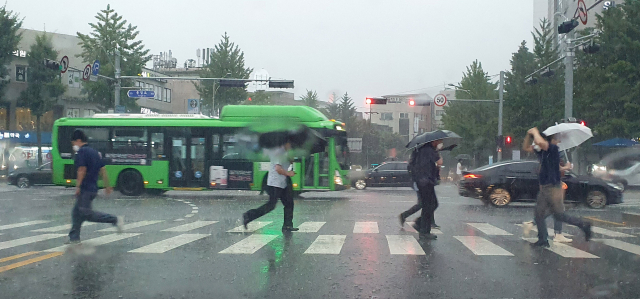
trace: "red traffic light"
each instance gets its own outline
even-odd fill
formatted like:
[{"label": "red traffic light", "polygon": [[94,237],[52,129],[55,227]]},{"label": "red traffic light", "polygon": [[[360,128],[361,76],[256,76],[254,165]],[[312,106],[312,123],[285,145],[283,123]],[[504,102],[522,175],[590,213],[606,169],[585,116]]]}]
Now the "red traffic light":
[{"label": "red traffic light", "polygon": [[587,125],[586,121],[582,120],[580,120],[579,124],[580,122],[580,125],[584,126],[588,126]]},{"label": "red traffic light", "polygon": [[365,102],[367,105],[371,105],[371,104],[375,105],[377,104],[386,105],[387,103],[387,99],[385,98],[366,98]]},{"label": "red traffic light", "polygon": [[506,136],[505,139],[505,144],[511,144],[512,142],[512,137],[510,136]]},{"label": "red traffic light", "polygon": [[415,101],[413,99],[409,99],[409,106],[413,106],[411,107],[415,106]]},{"label": "red traffic light", "polygon": [[366,98],[366,101],[365,101],[367,105],[371,104],[372,103],[372,99],[370,98]]}]

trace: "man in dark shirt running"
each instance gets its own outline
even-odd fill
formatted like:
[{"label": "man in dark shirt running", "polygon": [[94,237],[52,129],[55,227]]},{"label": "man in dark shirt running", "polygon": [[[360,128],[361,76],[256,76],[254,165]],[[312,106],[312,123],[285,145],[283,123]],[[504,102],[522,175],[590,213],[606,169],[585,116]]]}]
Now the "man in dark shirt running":
[{"label": "man in dark shirt running", "polygon": [[[539,181],[540,188],[537,199],[535,211],[535,220],[538,232],[538,241],[532,245],[544,247],[549,247],[548,238],[548,233],[545,220],[551,213],[556,220],[577,226],[583,230],[585,234],[585,238],[588,242],[592,235],[591,224],[580,219],[581,218],[572,217],[564,213],[564,194],[561,183],[561,172],[572,168],[568,162],[565,166],[560,166],[560,158],[559,149],[557,145],[560,141],[557,135],[547,136],[545,140],[536,127],[529,130],[524,142],[525,145],[530,145],[532,137],[534,142],[541,149],[538,153],[540,162]],[[526,150],[532,152],[534,147],[528,146]]]},{"label": "man in dark shirt running", "polygon": [[98,190],[97,182],[100,175],[102,178],[106,195],[111,194],[113,190],[110,186],[106,170],[99,153],[94,149],[87,145],[87,137],[84,132],[80,130],[75,130],[72,136],[72,141],[73,148],[76,153],[75,160],[75,166],[77,170],[76,191],[75,190],[76,203],[72,211],[72,227],[69,235],[70,239],[67,244],[80,244],[80,232],[81,226],[84,221],[103,223],[110,223],[117,227],[119,233],[121,233],[124,225],[124,217],[112,215],[95,211],[92,210],[92,201],[96,197]]}]

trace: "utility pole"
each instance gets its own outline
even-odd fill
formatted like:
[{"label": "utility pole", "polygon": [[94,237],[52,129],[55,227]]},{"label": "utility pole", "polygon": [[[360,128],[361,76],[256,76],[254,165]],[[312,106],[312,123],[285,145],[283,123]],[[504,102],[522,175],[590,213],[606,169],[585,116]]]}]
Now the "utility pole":
[{"label": "utility pole", "polygon": [[573,32],[567,36],[565,43],[565,57],[564,61],[565,65],[565,119],[569,119],[572,115],[573,105],[573,86],[574,56],[574,52],[571,46]]},{"label": "utility pole", "polygon": [[[499,108],[498,129],[498,136],[502,136],[503,134],[503,107],[504,85],[504,71],[500,71],[499,93]],[[498,162],[502,161],[502,148],[500,144],[497,155],[497,160]]]},{"label": "utility pole", "polygon": [[115,103],[114,112],[116,109],[120,104],[121,79],[121,69],[120,65],[121,55],[120,51],[117,49],[115,49],[115,77],[116,81],[115,88]]}]

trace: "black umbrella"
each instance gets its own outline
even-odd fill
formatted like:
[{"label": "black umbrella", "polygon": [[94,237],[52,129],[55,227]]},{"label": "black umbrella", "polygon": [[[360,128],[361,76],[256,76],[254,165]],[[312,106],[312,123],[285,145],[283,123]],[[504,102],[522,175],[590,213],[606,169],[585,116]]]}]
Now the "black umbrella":
[{"label": "black umbrella", "polygon": [[324,151],[327,144],[327,142],[318,132],[303,125],[300,125],[289,130],[280,130],[261,133],[259,137],[258,143],[261,148],[266,149],[278,147],[282,146],[288,142],[291,143],[292,148],[305,150],[310,154]]},{"label": "black umbrella", "polygon": [[471,158],[471,156],[467,154],[460,154],[455,157],[456,160],[470,160]]},{"label": "black umbrella", "polygon": [[424,144],[430,142],[438,140],[443,140],[444,142],[443,148],[447,148],[457,144],[462,138],[457,134],[451,131],[447,130],[435,130],[437,131],[428,132],[424,133],[413,138],[405,147],[410,149]]}]

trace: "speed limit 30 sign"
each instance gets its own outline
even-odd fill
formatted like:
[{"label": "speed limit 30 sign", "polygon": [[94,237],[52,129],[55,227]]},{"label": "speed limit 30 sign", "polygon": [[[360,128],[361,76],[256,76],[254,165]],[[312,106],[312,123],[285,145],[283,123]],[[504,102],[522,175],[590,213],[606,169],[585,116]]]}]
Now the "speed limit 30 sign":
[{"label": "speed limit 30 sign", "polygon": [[441,107],[446,105],[447,101],[447,99],[445,95],[443,94],[439,94],[434,97],[434,104],[437,106]]}]

